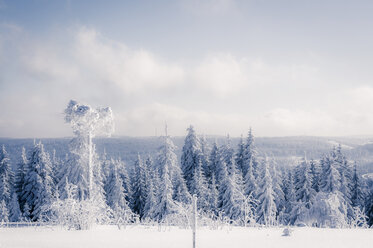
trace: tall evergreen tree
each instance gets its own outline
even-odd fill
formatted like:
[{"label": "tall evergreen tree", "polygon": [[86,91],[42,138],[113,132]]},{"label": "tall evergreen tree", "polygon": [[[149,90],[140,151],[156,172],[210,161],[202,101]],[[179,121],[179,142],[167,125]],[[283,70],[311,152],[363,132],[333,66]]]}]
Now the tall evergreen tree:
[{"label": "tall evergreen tree", "polygon": [[245,196],[247,196],[252,195],[255,199],[257,194],[258,189],[257,180],[254,175],[253,170],[252,160],[250,160],[249,163],[248,167],[244,180],[244,192]]},{"label": "tall evergreen tree", "polygon": [[132,201],[133,199],[132,205],[133,211],[138,214],[139,214],[140,218],[142,218],[144,214],[144,208],[147,195],[145,172],[145,168],[141,158],[139,154],[135,163],[133,175],[133,183],[132,192],[133,190]]},{"label": "tall evergreen tree", "polygon": [[312,205],[313,200],[316,193],[314,189],[312,187],[312,183],[310,165],[308,161],[304,158],[301,164],[296,167],[295,176],[296,181],[295,184],[295,188],[296,200],[302,202],[307,209],[310,209]]},{"label": "tall evergreen tree", "polygon": [[191,191],[192,195],[196,195],[198,200],[197,201],[197,207],[203,211],[206,212],[209,210],[209,206],[208,185],[205,178],[202,167],[202,163],[200,159],[197,167],[195,169]]},{"label": "tall evergreen tree", "polygon": [[258,175],[258,158],[257,160],[258,153],[256,149],[254,137],[253,133],[251,128],[250,127],[246,141],[245,148],[244,156],[243,161],[244,159],[243,170],[243,175],[246,175],[249,165],[251,162],[253,169],[253,173],[256,178]]},{"label": "tall evergreen tree", "polygon": [[7,206],[7,204],[6,204],[4,199],[0,201],[0,223],[3,222],[8,222],[9,220],[9,212]]},{"label": "tall evergreen tree", "polygon": [[20,202],[21,208],[21,210],[24,204],[21,197],[23,197],[22,196],[24,181],[25,177],[27,173],[27,165],[28,163],[27,158],[26,151],[24,147],[22,147],[22,151],[20,160],[17,165],[15,176],[15,181],[14,185],[15,185],[14,189],[17,194],[19,202]]},{"label": "tall evergreen tree", "polygon": [[9,219],[10,221],[15,222],[20,221],[22,217],[22,215],[19,204],[18,199],[18,197],[16,193],[14,192],[12,195],[11,201],[9,204],[9,211],[10,209]]},{"label": "tall evergreen tree", "polygon": [[320,190],[326,193],[333,193],[339,191],[340,185],[340,175],[338,169],[338,163],[330,156],[326,156],[320,161],[322,162],[321,167],[322,165],[322,173],[320,181]]},{"label": "tall evergreen tree", "polygon": [[235,156],[237,168],[240,170],[242,175],[246,175],[247,168],[245,166],[245,146],[244,141],[242,136],[242,134],[239,142],[237,151]]},{"label": "tall evergreen tree", "polygon": [[262,166],[261,165],[262,169],[260,174],[261,176],[261,180],[259,184],[258,200],[257,215],[257,222],[264,225],[268,226],[272,226],[276,224],[276,214],[277,210],[275,200],[275,193],[273,189],[272,180],[270,173],[268,159],[266,158]]},{"label": "tall evergreen tree", "polygon": [[316,193],[320,191],[319,187],[320,181],[320,168],[318,163],[312,159],[310,161],[310,171],[311,175],[312,187]]},{"label": "tall evergreen tree", "polygon": [[206,178],[209,173],[210,160],[210,155],[211,149],[209,145],[205,136],[202,136],[200,140],[201,148],[200,158],[202,165],[203,172],[206,176]]},{"label": "tall evergreen tree", "polygon": [[29,162],[27,166],[27,170],[28,172],[25,178],[23,189],[22,199],[27,203],[30,208],[30,216],[32,220],[38,220],[42,212],[42,207],[45,205],[50,204],[52,199],[52,195],[53,181],[51,175],[51,162],[48,154],[44,150],[44,146],[40,143],[35,144],[30,154]]},{"label": "tall evergreen tree", "polygon": [[191,126],[187,129],[188,133],[185,139],[184,145],[182,149],[181,162],[181,168],[189,191],[191,191],[193,178],[195,170],[198,164],[198,161],[201,155],[201,146],[200,141],[193,127],[194,126]]},{"label": "tall evergreen tree", "polygon": [[360,177],[357,171],[357,165],[355,161],[354,166],[353,178],[352,180],[351,201],[352,207],[361,207],[364,205],[363,202],[364,196],[362,188],[361,181]]},{"label": "tall evergreen tree", "polygon": [[13,177],[11,168],[10,164],[10,160],[7,152],[4,145],[3,145],[0,151],[0,201],[4,200],[4,201],[7,205],[9,204],[11,199],[12,185],[12,179]]}]

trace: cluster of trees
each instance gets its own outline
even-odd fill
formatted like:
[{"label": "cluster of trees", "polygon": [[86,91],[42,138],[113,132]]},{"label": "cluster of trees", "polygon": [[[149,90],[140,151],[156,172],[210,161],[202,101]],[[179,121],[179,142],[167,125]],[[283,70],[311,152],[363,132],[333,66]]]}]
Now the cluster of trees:
[{"label": "cluster of trees", "polygon": [[[191,204],[192,194],[198,197],[197,206],[201,215],[217,219],[223,218],[236,225],[303,225],[342,227],[347,226],[366,226],[368,219],[371,226],[373,218],[373,198],[357,172],[356,165],[347,160],[339,146],[318,160],[309,160],[305,158],[294,168],[283,166],[279,171],[274,160],[265,156],[259,156],[251,129],[246,139],[242,139],[235,150],[231,145],[229,137],[221,147],[215,141],[211,146],[204,137],[198,136],[191,125],[185,139],[180,164],[175,153],[176,148],[168,134],[164,136],[156,158],[138,156],[135,164],[129,168],[120,159],[108,158],[105,153],[100,159],[94,150],[94,144],[90,149],[86,147],[88,143],[81,134],[72,141],[71,152],[62,159],[48,153],[40,142],[27,152],[23,148],[21,157],[14,172],[4,146],[0,152],[0,221],[32,221],[55,220],[71,224],[73,219],[73,228],[83,228],[90,217],[96,222],[113,221],[133,221],[137,220],[161,222],[166,221],[179,220]],[[92,165],[89,171],[87,165],[88,159]],[[83,153],[89,149],[89,155]]]}]

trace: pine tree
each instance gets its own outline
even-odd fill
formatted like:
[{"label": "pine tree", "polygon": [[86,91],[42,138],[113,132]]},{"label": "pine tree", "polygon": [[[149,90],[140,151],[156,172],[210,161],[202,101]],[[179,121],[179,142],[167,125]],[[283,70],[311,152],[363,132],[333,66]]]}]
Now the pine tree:
[{"label": "pine tree", "polygon": [[312,187],[316,193],[320,191],[319,187],[320,181],[320,169],[318,164],[312,158],[310,161],[310,171],[311,175]]},{"label": "pine tree", "polygon": [[198,200],[197,201],[197,207],[206,213],[209,209],[209,204],[208,199],[209,201],[208,191],[208,187],[204,174],[203,175],[202,163],[203,162],[199,161],[198,165],[195,169],[191,191],[192,195],[196,195]]},{"label": "pine tree", "polygon": [[251,162],[253,169],[253,174],[256,179],[258,175],[258,161],[257,159],[258,153],[256,149],[254,137],[251,127],[249,130],[245,148],[243,160],[244,160],[243,169],[243,175],[246,175],[249,165]]},{"label": "pine tree", "polygon": [[4,200],[4,202],[8,205],[11,199],[11,195],[12,187],[11,189],[13,175],[12,174],[11,167],[9,162],[10,160],[8,154],[5,149],[5,146],[3,145],[1,150],[0,151],[0,201]]},{"label": "pine tree", "polygon": [[217,142],[215,141],[211,150],[210,157],[209,162],[210,160],[209,169],[206,175],[206,178],[211,179],[213,174],[216,180],[217,179],[219,178],[219,169],[221,161],[221,155]]},{"label": "pine tree", "polygon": [[15,176],[15,185],[14,189],[17,194],[21,207],[25,204],[24,203],[22,200],[22,196],[24,181],[25,177],[27,173],[27,166],[28,162],[27,160],[26,151],[24,147],[22,147],[22,152],[20,161],[18,163]]},{"label": "pine tree", "polygon": [[357,172],[357,165],[355,161],[354,166],[353,178],[352,180],[351,201],[352,207],[360,207],[360,209],[363,205],[363,202],[364,196],[361,184],[361,180],[358,173]]},{"label": "pine tree", "polygon": [[144,214],[144,209],[145,203],[147,196],[146,182],[144,165],[140,156],[139,154],[135,163],[133,175],[133,185],[132,189],[133,193],[132,200],[133,200],[132,204],[132,208],[135,213],[139,214],[140,218],[142,218]]},{"label": "pine tree", "polygon": [[163,168],[161,168],[161,173],[162,171],[161,178],[162,182],[159,194],[158,200],[154,209],[150,214],[156,220],[160,222],[169,216],[178,213],[178,209],[175,203],[172,198],[172,186],[170,178],[170,175],[167,164],[163,164]]},{"label": "pine tree", "polygon": [[[169,172],[169,179],[171,180],[172,192],[173,200],[183,203],[187,204],[191,202],[191,197],[186,185],[182,172],[178,164],[177,157],[175,153],[176,147],[169,136],[165,136],[163,139],[163,145],[160,147],[157,162],[158,173],[163,176],[164,174],[163,170],[167,167],[167,169]],[[159,188],[162,188],[161,184]],[[163,182],[159,183],[162,184]]]},{"label": "pine tree", "polygon": [[128,211],[129,209],[128,203],[126,199],[126,196],[124,191],[122,178],[120,176],[118,172],[118,165],[116,161],[112,160],[111,163],[111,168],[109,173],[108,176],[105,187],[107,202],[108,206],[114,211],[114,216],[115,216],[119,217],[123,215],[124,211]]},{"label": "pine tree", "polygon": [[7,203],[6,205],[4,198],[2,201],[1,199],[0,206],[0,223],[3,222],[8,222],[9,220],[9,212],[7,207]]},{"label": "pine tree", "polygon": [[322,174],[320,182],[320,190],[326,193],[333,193],[339,191],[340,185],[340,175],[338,169],[338,164],[334,159],[329,156],[325,156],[322,160],[322,165],[321,163],[322,169]]},{"label": "pine tree", "polygon": [[277,169],[276,163],[273,157],[271,160],[270,169],[270,171],[272,179],[272,184],[273,190],[275,193],[275,200],[277,211],[277,215],[281,215],[283,214],[282,212],[285,206],[285,200],[284,193],[282,189],[282,176]]},{"label": "pine tree", "polygon": [[206,137],[204,136],[202,136],[201,140],[200,138],[201,150],[200,158],[202,165],[202,167],[204,175],[206,175],[206,179],[209,174],[210,166],[210,162],[209,157],[211,150],[207,141]]},{"label": "pine tree", "polygon": [[27,166],[28,168],[28,172],[25,178],[25,182],[23,188],[24,190],[22,195],[22,199],[27,203],[30,208],[30,215],[33,220],[38,220],[42,211],[43,206],[50,203],[52,199],[52,195],[53,181],[51,177],[51,162],[48,154],[44,151],[44,147],[40,142],[37,144],[35,144],[30,154],[29,162]]},{"label": "pine tree", "polygon": [[244,180],[244,192],[245,196],[247,196],[251,195],[255,198],[256,198],[258,187],[256,178],[254,176],[253,171],[252,160],[250,160],[249,163],[248,167]]},{"label": "pine tree", "polygon": [[22,216],[22,215],[18,201],[18,197],[16,193],[13,193],[12,196],[11,203],[10,201],[9,208],[10,212],[9,219],[11,222],[16,222],[21,220]]},{"label": "pine tree", "polygon": [[293,170],[290,169],[288,172],[288,175],[285,181],[284,186],[284,192],[286,204],[285,207],[285,223],[283,224],[293,224],[296,220],[296,216],[292,216],[291,213],[293,212],[293,208],[297,203],[294,182]]},{"label": "pine tree", "polygon": [[191,126],[187,129],[188,133],[185,139],[184,145],[182,149],[181,162],[181,167],[185,180],[188,190],[191,191],[193,178],[195,169],[198,165],[198,161],[201,155],[201,146],[200,141],[194,130],[193,126]]},{"label": "pine tree", "polygon": [[[225,165],[221,170],[221,176],[222,180],[221,184],[219,188],[219,206],[224,215],[231,219],[235,221],[244,221],[245,208],[244,201],[245,203],[245,198],[242,191],[242,185],[238,184],[239,179],[235,172],[237,171],[233,169],[230,175],[229,175],[227,170]],[[234,169],[235,165],[234,159],[232,156],[232,161],[230,162],[234,165],[232,166]],[[223,161],[223,166],[225,163]]]},{"label": "pine tree", "polygon": [[269,170],[269,163],[267,157],[262,166],[261,177],[261,181],[259,184],[258,200],[257,215],[257,222],[264,225],[268,226],[272,226],[276,224],[276,214],[277,210],[275,200],[275,193],[273,189],[272,183],[272,179]]},{"label": "pine tree", "polygon": [[121,178],[123,183],[123,187],[125,195],[125,198],[128,203],[130,203],[133,201],[132,198],[133,193],[132,192],[132,188],[131,183],[126,166],[123,161],[119,160],[117,161],[118,165],[118,172]]},{"label": "pine tree", "polygon": [[245,146],[244,141],[242,135],[241,136],[238,146],[237,152],[235,156],[237,168],[241,171],[242,175],[246,175],[247,173],[247,169],[245,166]]},{"label": "pine tree", "polygon": [[212,175],[210,184],[208,184],[208,192],[209,192],[208,196],[208,200],[210,211],[216,215],[218,214],[218,205],[219,193],[218,191],[216,182],[215,177],[216,176]]},{"label": "pine tree", "polygon": [[316,193],[312,186],[311,172],[309,163],[304,157],[304,159],[301,164],[296,167],[295,177],[296,179],[295,188],[296,200],[302,202],[307,209],[310,209],[315,195]]}]

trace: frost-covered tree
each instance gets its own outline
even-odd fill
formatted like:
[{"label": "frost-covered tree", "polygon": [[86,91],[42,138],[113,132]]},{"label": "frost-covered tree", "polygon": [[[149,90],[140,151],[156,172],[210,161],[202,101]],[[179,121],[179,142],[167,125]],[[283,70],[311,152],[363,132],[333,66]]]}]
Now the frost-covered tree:
[{"label": "frost-covered tree", "polygon": [[[97,135],[105,135],[110,136],[114,129],[112,112],[110,108],[99,108],[95,109],[88,105],[80,104],[72,99],[65,110],[65,121],[70,124],[76,136],[71,143],[70,149],[73,156],[69,163],[65,166],[66,168],[61,179],[62,184],[66,181],[65,178],[67,178],[69,182],[78,186],[79,198],[83,199],[87,198],[90,199],[94,198],[93,193],[98,186],[94,184],[94,175],[97,175],[97,171],[99,166],[94,150],[94,145],[91,139]],[[60,188],[64,188],[63,185],[59,185]]]},{"label": "frost-covered tree", "polygon": [[338,169],[338,163],[330,156],[326,156],[321,160],[322,174],[320,180],[320,190],[327,193],[335,192],[339,191],[340,187],[340,175]]},{"label": "frost-covered tree", "polygon": [[250,160],[249,163],[246,174],[244,178],[244,192],[245,196],[249,196],[250,195],[254,198],[256,198],[258,188],[257,181],[257,180],[254,175],[253,170],[252,160]]},{"label": "frost-covered tree", "polygon": [[296,199],[297,201],[302,203],[308,210],[311,207],[314,197],[316,193],[314,189],[312,187],[312,183],[310,165],[308,161],[304,158],[301,164],[298,165],[295,170],[295,189]]},{"label": "frost-covered tree", "polygon": [[27,174],[24,181],[22,198],[25,203],[27,203],[30,209],[30,216],[32,220],[38,220],[42,212],[42,208],[46,205],[51,203],[52,199],[53,180],[51,176],[52,175],[50,158],[48,153],[45,152],[44,147],[40,141],[39,143],[35,144],[30,153],[30,156],[28,160],[27,170]]},{"label": "frost-covered tree", "polygon": [[[158,154],[157,163],[158,172],[161,178],[165,175],[163,171],[166,167],[169,172],[169,180],[171,180],[172,192],[173,200],[183,203],[187,204],[191,202],[191,197],[183,177],[182,172],[178,163],[176,154],[175,153],[176,147],[173,143],[170,137],[167,134],[163,139],[163,143],[159,150]],[[160,189],[163,187],[160,185]],[[161,184],[163,183],[161,179]]]},{"label": "frost-covered tree", "polygon": [[257,200],[258,198],[257,217],[257,222],[264,225],[268,226],[272,226],[277,223],[276,218],[276,214],[277,210],[275,200],[275,193],[273,189],[272,180],[270,173],[269,164],[267,157],[261,167],[261,174],[260,172],[261,179],[259,184],[258,193]]},{"label": "frost-covered tree", "polygon": [[[206,174],[206,178],[211,179],[213,174],[216,180],[217,179],[219,178],[219,169],[221,161],[221,155],[220,150],[216,141],[213,144],[210,155],[209,159],[210,163],[209,164],[209,168]],[[210,182],[211,184],[211,181]]]},{"label": "frost-covered tree", "polygon": [[316,193],[320,191],[319,187],[320,181],[320,167],[318,163],[312,159],[310,161],[310,170],[312,185],[312,187]]},{"label": "frost-covered tree", "polygon": [[14,189],[14,190],[17,194],[18,198],[20,202],[21,207],[23,206],[24,202],[22,202],[21,198],[23,190],[24,180],[27,173],[27,166],[28,162],[25,148],[23,146],[22,149],[21,157],[17,165],[15,176]]},{"label": "frost-covered tree", "polygon": [[3,222],[8,222],[9,220],[9,212],[7,207],[7,203],[6,205],[5,200],[1,200],[0,205],[0,223]]},{"label": "frost-covered tree", "polygon": [[354,169],[352,182],[351,189],[351,201],[352,207],[361,207],[365,204],[363,204],[364,200],[364,196],[362,188],[361,181],[360,177],[357,171],[357,165],[355,161],[354,165]]},{"label": "frost-covered tree", "polygon": [[288,172],[288,176],[285,178],[283,186],[283,190],[285,198],[286,203],[285,204],[285,214],[283,222],[283,224],[293,224],[296,220],[297,216],[292,216],[293,210],[297,203],[294,182],[293,170],[290,169]]},{"label": "frost-covered tree", "polygon": [[18,200],[18,197],[16,193],[14,192],[12,195],[11,201],[9,204],[9,211],[10,209],[9,220],[12,222],[16,222],[21,220],[22,218],[22,212],[21,212]]},{"label": "frost-covered tree", "polygon": [[200,139],[201,149],[200,158],[202,165],[203,173],[207,176],[209,173],[209,167],[210,163],[209,158],[211,150],[209,145],[205,136],[202,136]]},{"label": "frost-covered tree", "polygon": [[172,184],[170,178],[170,173],[167,164],[163,164],[163,168],[161,169],[162,175],[161,173],[161,178],[162,182],[157,202],[154,208],[149,214],[151,216],[156,220],[160,222],[161,221],[171,215],[177,214],[178,212],[178,208],[174,201],[172,197]]},{"label": "frost-covered tree", "polygon": [[283,211],[285,206],[285,200],[284,193],[282,189],[282,182],[283,184],[282,176],[279,172],[276,165],[276,162],[273,157],[270,161],[270,171],[272,179],[272,184],[273,190],[275,193],[275,200],[277,211],[277,215],[283,215]]},{"label": "frost-covered tree", "polygon": [[132,202],[132,194],[133,196],[131,183],[126,166],[124,162],[120,160],[117,160],[117,162],[118,172],[121,178],[123,183],[123,187],[126,199],[127,202],[130,203]]},{"label": "frost-covered tree", "polygon": [[144,214],[144,209],[145,203],[147,196],[146,179],[145,170],[145,166],[139,154],[138,155],[135,164],[132,179],[133,177],[133,182],[132,193],[133,191],[132,200],[133,200],[132,204],[132,208],[135,213],[139,214],[140,218],[142,218]]},{"label": "frost-covered tree", "polygon": [[13,177],[9,157],[4,145],[3,145],[0,151],[0,201],[4,200],[6,204],[10,204],[9,203],[11,199],[12,185],[12,179]]},{"label": "frost-covered tree", "polygon": [[[221,174],[222,181],[219,188],[219,204],[220,208],[224,215],[233,220],[242,222],[244,220],[245,212],[245,198],[242,191],[242,185],[236,182],[240,181],[236,173],[235,174],[236,170],[232,170],[231,174],[229,175],[227,170],[223,167],[221,171],[222,175]],[[235,168],[234,157],[231,162]]]},{"label": "frost-covered tree", "polygon": [[231,175],[235,173],[238,173],[235,161],[234,152],[234,150],[232,146],[230,137],[231,136],[227,135],[226,141],[224,145],[221,148],[221,154],[222,158],[226,164],[227,170],[228,175]]},{"label": "frost-covered tree", "polygon": [[208,185],[205,178],[203,171],[201,159],[195,169],[195,171],[193,177],[193,181],[191,191],[192,195],[196,195],[197,197],[197,207],[206,213],[209,209],[209,205],[208,198],[209,197],[208,192]]},{"label": "frost-covered tree", "polygon": [[242,136],[242,134],[240,140],[241,141],[239,141],[236,154],[235,153],[235,158],[236,164],[238,169],[241,170],[242,175],[246,175],[246,171],[247,169],[245,166],[245,147],[244,140]]},{"label": "frost-covered tree", "polygon": [[253,173],[256,178],[258,175],[258,170],[257,172],[258,166],[258,157],[257,159],[258,153],[255,144],[254,136],[251,128],[250,127],[246,141],[245,148],[244,156],[243,161],[244,159],[243,170],[243,175],[246,175],[249,165],[251,162],[253,169]]},{"label": "frost-covered tree", "polygon": [[187,130],[188,132],[182,149],[181,162],[181,168],[189,191],[191,191],[193,178],[195,169],[197,167],[199,159],[201,155],[201,146],[200,141],[192,125]]},{"label": "frost-covered tree", "polygon": [[123,186],[123,182],[118,172],[118,163],[112,159],[111,164],[110,171],[108,177],[106,181],[105,189],[107,202],[108,206],[112,209],[116,218],[120,217],[124,212],[129,210],[128,201],[127,203],[125,192]]},{"label": "frost-covered tree", "polygon": [[208,198],[209,210],[216,215],[218,212],[218,206],[219,194],[215,178],[214,173],[211,178],[211,182],[212,183],[208,184]]}]

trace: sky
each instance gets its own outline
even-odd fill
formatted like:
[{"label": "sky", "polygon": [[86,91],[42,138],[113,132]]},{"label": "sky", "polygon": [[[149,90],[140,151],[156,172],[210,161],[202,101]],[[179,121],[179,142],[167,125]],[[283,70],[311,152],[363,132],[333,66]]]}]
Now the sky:
[{"label": "sky", "polygon": [[145,136],[162,135],[166,122],[169,134],[175,136],[185,135],[187,127],[192,124],[199,134],[245,136],[250,126],[256,136],[293,136],[297,135],[328,136],[372,135],[373,128],[373,1],[316,0],[312,1],[292,0],[244,0],[104,1],[73,0],[63,1],[40,0],[18,1],[0,0],[0,137],[29,138],[64,137],[72,135],[72,130],[64,120],[64,110],[71,99],[96,107],[111,107],[115,117],[115,136]]}]

